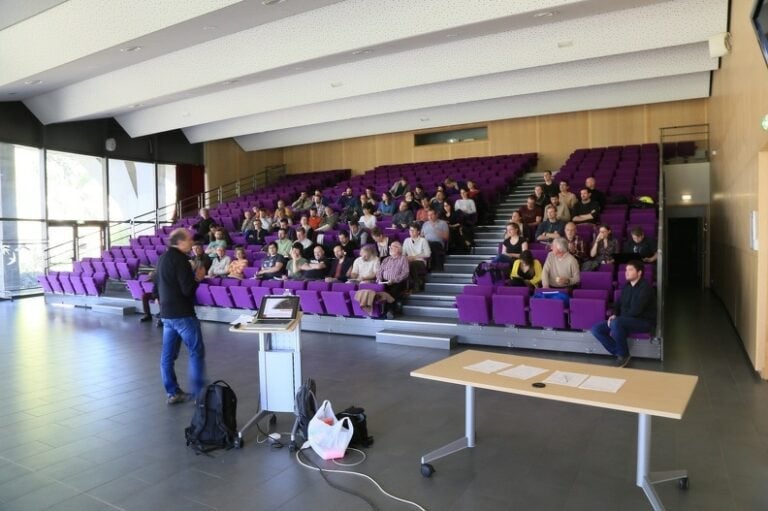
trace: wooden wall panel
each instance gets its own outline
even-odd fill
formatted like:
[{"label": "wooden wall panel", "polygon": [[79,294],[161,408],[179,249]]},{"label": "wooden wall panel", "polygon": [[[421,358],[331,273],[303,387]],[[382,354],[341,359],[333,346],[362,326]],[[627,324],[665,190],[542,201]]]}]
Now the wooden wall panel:
[{"label": "wooden wall panel", "polygon": [[343,157],[343,146],[344,144],[342,140],[317,143],[311,145],[312,153],[312,161],[311,170],[313,171],[345,168]]},{"label": "wooden wall panel", "polygon": [[449,148],[450,144],[434,144],[430,145],[418,146],[413,148],[413,161],[418,162],[451,159]]},{"label": "wooden wall panel", "polygon": [[488,126],[488,131],[490,147],[489,151],[489,155],[516,154],[536,151],[539,146],[537,125],[538,121],[538,117],[527,117],[529,118],[510,119],[491,122]]},{"label": "wooden wall panel", "polygon": [[635,143],[642,143],[648,141],[645,137],[646,130],[645,125],[646,107],[642,106],[637,106],[618,108],[595,110],[589,112],[589,144],[593,147],[601,147],[617,145],[624,145],[631,141]]},{"label": "wooden wall panel", "polygon": [[380,165],[413,162],[413,133],[407,132],[397,132],[399,133],[384,134],[375,136],[376,154],[376,165]]},{"label": "wooden wall panel", "polygon": [[[762,231],[760,252],[749,249],[749,216],[751,211],[757,211],[760,219],[768,215],[768,202],[757,191],[768,189],[768,185],[760,175],[759,153],[767,148],[768,134],[760,128],[760,116],[768,112],[768,74],[749,20],[753,0],[732,0],[730,7],[731,33],[735,43],[731,54],[721,59],[721,69],[714,72],[712,91],[708,113],[711,118],[710,148],[717,153],[712,158],[712,198],[710,231],[712,232],[711,263],[712,287],[721,299],[729,313],[755,369],[761,372],[763,378],[768,378],[766,367],[766,322],[768,318],[768,304],[763,293],[758,294],[756,289],[765,287],[768,282],[766,259],[768,255],[768,236]],[[674,111],[687,123],[696,119],[695,111],[685,111],[686,105],[678,105],[677,109],[667,108],[667,113]],[[662,118],[661,111],[652,119]]]},{"label": "wooden wall panel", "polygon": [[574,149],[588,147],[589,143],[588,128],[588,112],[574,112],[562,114],[544,116],[540,117],[538,125],[539,155],[539,169],[543,170],[552,169],[558,169],[565,161]]},{"label": "wooden wall panel", "polygon": [[343,146],[343,168],[350,168],[353,174],[361,174],[368,170],[373,169],[376,165],[376,138],[372,136],[367,137],[362,137],[345,140]]},{"label": "wooden wall panel", "polygon": [[694,100],[671,102],[646,105],[647,113],[646,140],[653,141],[659,140],[659,129],[665,127],[683,126],[690,125],[708,123],[707,99],[696,99]]},{"label": "wooden wall panel", "polygon": [[452,144],[446,144],[448,150],[450,160],[451,159],[463,158],[477,156],[490,156],[490,144],[488,140],[478,141],[463,142]]},{"label": "wooden wall panel", "polygon": [[312,148],[310,144],[302,145],[288,147],[284,148],[283,153],[284,162],[287,166],[287,170],[289,174],[296,173],[304,173],[312,170]]}]

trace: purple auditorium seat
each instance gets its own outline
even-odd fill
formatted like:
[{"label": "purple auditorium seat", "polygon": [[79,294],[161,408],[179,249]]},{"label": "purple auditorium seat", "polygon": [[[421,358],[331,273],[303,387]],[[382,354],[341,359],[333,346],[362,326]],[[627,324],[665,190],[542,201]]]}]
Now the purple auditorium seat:
[{"label": "purple auditorium seat", "polygon": [[49,274],[48,279],[49,283],[52,288],[54,293],[61,294],[65,293],[63,288],[58,274]]},{"label": "purple auditorium seat", "polygon": [[149,259],[147,255],[147,251],[143,248],[135,248],[134,251],[141,265],[145,265],[146,266],[150,264],[150,263]]},{"label": "purple auditorium seat", "polygon": [[243,274],[245,279],[251,279],[255,276],[259,269],[260,268],[254,267],[247,267],[243,269]]},{"label": "purple auditorium seat", "polygon": [[331,284],[331,291],[340,291],[345,292],[354,291],[357,289],[357,285],[354,283],[347,283],[335,282]]},{"label": "purple auditorium seat", "polygon": [[137,300],[141,300],[144,293],[141,283],[137,280],[126,280],[125,283],[133,299]]},{"label": "purple auditorium seat", "polygon": [[547,249],[534,249],[536,250],[531,250],[532,254],[536,260],[537,260],[543,265],[546,261],[546,260],[548,253]]},{"label": "purple auditorium seat", "polygon": [[121,251],[122,255],[125,259],[137,258],[132,248],[128,247],[121,247]]},{"label": "purple auditorium seat", "polygon": [[299,297],[301,310],[306,313],[317,314],[325,314],[325,310],[323,304],[322,299],[320,295],[321,291],[310,289],[305,290],[298,290],[294,293]]},{"label": "purple auditorium seat", "polygon": [[565,328],[565,309],[563,300],[542,298],[531,298],[530,302],[530,322],[532,326],[547,328]]},{"label": "purple auditorium seat", "polygon": [[285,280],[283,288],[291,291],[291,294],[295,294],[295,291],[302,290],[306,289],[306,281],[300,280]]},{"label": "purple auditorium seat", "polygon": [[609,297],[609,291],[602,289],[574,289],[572,295],[575,298],[582,298],[601,299],[607,301]]},{"label": "purple auditorium seat", "polygon": [[592,289],[611,290],[613,287],[612,273],[606,272],[582,272],[580,276],[581,281],[580,286],[581,289]]},{"label": "purple auditorium seat", "polygon": [[236,278],[222,278],[221,281],[221,286],[227,287],[240,286],[241,284],[241,280]]},{"label": "purple auditorium seat", "polygon": [[462,294],[467,295],[473,295],[489,297],[493,294],[494,290],[494,285],[465,285]]},{"label": "purple auditorium seat", "polygon": [[229,289],[234,305],[234,307],[244,309],[256,309],[252,296],[248,287],[242,286],[234,286]]},{"label": "purple auditorium seat", "polygon": [[241,281],[240,286],[241,287],[260,287],[261,285],[261,280],[250,278],[246,278]]},{"label": "purple auditorium seat", "polygon": [[[527,325],[526,308],[526,303],[528,295],[523,296],[518,294],[495,294],[491,296],[492,316],[494,324],[499,325],[506,325],[523,326]],[[504,289],[522,289],[528,291],[523,287],[517,288],[499,288],[499,290]]]},{"label": "purple auditorium seat", "polygon": [[87,292],[83,283],[81,275],[73,274],[70,277],[70,281],[74,290],[75,294],[83,296],[87,295]]},{"label": "purple auditorium seat", "polygon": [[309,290],[322,291],[326,291],[331,290],[331,284],[326,282],[322,280],[314,280],[312,281],[308,281],[307,284],[306,289]]},{"label": "purple auditorium seat", "polygon": [[75,291],[71,283],[70,278],[70,273],[60,273],[59,276],[59,281],[63,289],[64,293],[69,294],[75,294]]},{"label": "purple auditorium seat", "polygon": [[576,330],[589,330],[597,323],[606,320],[606,303],[605,299],[588,298],[571,298],[569,302],[570,324],[570,328]]},{"label": "purple auditorium seat", "polygon": [[500,295],[515,296],[522,296],[524,301],[525,306],[527,306],[530,298],[530,291],[528,287],[524,286],[497,286],[494,291],[494,294]]},{"label": "purple auditorium seat", "polygon": [[352,306],[350,302],[349,290],[331,290],[329,291],[321,291],[320,294],[327,314],[347,317],[352,315]]},{"label": "purple auditorium seat", "polygon": [[266,280],[262,281],[261,286],[262,287],[272,289],[279,288],[283,288],[284,282],[281,280],[272,279],[270,280]]},{"label": "purple auditorium seat", "polygon": [[128,266],[127,262],[117,262],[113,264],[115,264],[120,280],[128,280],[134,278]]},{"label": "purple auditorium seat", "polygon": [[116,280],[120,280],[120,275],[117,269],[116,263],[113,261],[105,261],[104,266],[107,273],[108,278]]},{"label": "purple auditorium seat", "polygon": [[195,293],[196,303],[202,306],[214,306],[215,304],[212,297],[209,284],[204,283],[200,283],[197,288]]},{"label": "purple auditorium seat", "polygon": [[53,289],[50,284],[46,275],[40,275],[36,277],[39,284],[40,284],[43,289],[45,293],[54,293]]},{"label": "purple auditorium seat", "polygon": [[489,296],[477,295],[472,295],[462,294],[456,296],[456,303],[458,310],[459,321],[465,323],[487,325],[490,323],[489,301]]},{"label": "purple auditorium seat", "polygon": [[91,263],[94,269],[94,273],[102,272],[106,273],[106,269],[103,261],[99,260],[92,260]]},{"label": "purple auditorium seat", "polygon": [[89,260],[82,260],[81,263],[82,275],[91,275],[96,272],[95,271],[91,261]]},{"label": "purple auditorium seat", "polygon": [[78,274],[78,275],[83,273],[83,269],[82,264],[80,261],[76,261],[74,262],[73,263],[73,269],[72,273],[74,274]]},{"label": "purple auditorium seat", "polygon": [[270,294],[271,289],[267,287],[249,287],[250,291],[253,298],[255,308],[259,308],[261,304],[262,298]]},{"label": "purple auditorium seat", "polygon": [[159,256],[157,250],[153,248],[148,248],[146,251],[146,255],[150,265],[152,266],[156,266],[159,259]]},{"label": "purple auditorium seat", "polygon": [[232,300],[227,287],[222,285],[220,286],[210,286],[209,288],[211,296],[215,305],[219,307],[230,308],[234,307]]},{"label": "purple auditorium seat", "polygon": [[154,289],[154,282],[152,281],[142,281],[141,283],[141,287],[145,294],[146,293],[153,293]]},{"label": "purple auditorium seat", "polygon": [[92,275],[88,276],[84,275],[81,277],[86,290],[86,293],[90,296],[99,296],[101,293],[101,288],[98,283],[97,279]]}]

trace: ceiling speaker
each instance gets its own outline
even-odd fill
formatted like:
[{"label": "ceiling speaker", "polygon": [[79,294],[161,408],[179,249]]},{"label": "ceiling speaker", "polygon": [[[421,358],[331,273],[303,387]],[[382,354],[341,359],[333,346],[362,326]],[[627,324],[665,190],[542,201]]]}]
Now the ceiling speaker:
[{"label": "ceiling speaker", "polygon": [[718,58],[729,54],[731,50],[731,38],[729,32],[724,32],[710,37],[708,41],[709,52],[710,58]]}]

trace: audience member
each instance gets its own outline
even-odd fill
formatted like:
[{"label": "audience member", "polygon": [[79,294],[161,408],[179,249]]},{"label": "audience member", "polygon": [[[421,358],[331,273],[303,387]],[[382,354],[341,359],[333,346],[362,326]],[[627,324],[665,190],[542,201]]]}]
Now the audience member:
[{"label": "audience member", "polygon": [[311,241],[314,241],[315,237],[314,230],[309,223],[309,215],[303,213],[300,219],[300,227],[304,229],[306,237]]},{"label": "audience member", "polygon": [[430,208],[436,212],[440,213],[443,209],[443,204],[445,201],[445,192],[439,188],[436,192],[434,197],[430,200]]},{"label": "audience member", "polygon": [[279,224],[278,231],[281,229],[286,231],[286,236],[291,242],[296,241],[296,233],[294,228],[289,224],[289,220],[284,217],[280,219]]},{"label": "audience member", "polygon": [[316,245],[314,248],[313,258],[301,267],[304,279],[313,280],[321,280],[326,277],[328,269],[328,263],[325,254],[324,248],[320,245]]},{"label": "audience member", "polygon": [[[430,246],[426,239],[421,236],[421,228],[417,223],[413,223],[409,229],[410,236],[403,242],[403,255],[409,260],[409,273],[413,282],[412,288],[420,290],[423,286],[423,278],[427,271],[427,263],[431,256],[431,251]],[[390,257],[393,255],[391,251],[392,247],[390,245]]]},{"label": "audience member", "polygon": [[624,245],[623,250],[624,253],[632,253],[634,254],[645,263],[655,263],[657,259],[657,249],[655,241],[646,237],[642,228],[635,227],[630,231],[631,239],[627,240]]},{"label": "audience member", "polygon": [[297,241],[291,249],[289,258],[286,264],[286,272],[283,278],[286,279],[298,280],[302,278],[302,266],[308,263],[308,259],[303,256],[303,252],[301,244]]},{"label": "audience member", "polygon": [[196,230],[195,239],[200,240],[207,240],[209,235],[210,228],[214,224],[214,220],[209,216],[209,212],[208,208],[201,208],[199,212],[200,220],[192,226]]},{"label": "audience member", "polygon": [[231,278],[242,279],[244,278],[244,270],[248,265],[248,261],[246,257],[245,251],[243,247],[236,247],[234,252],[235,258],[230,262],[227,276]]},{"label": "audience member", "polygon": [[505,235],[502,242],[501,251],[493,260],[493,262],[510,263],[519,258],[522,252],[528,249],[528,243],[525,238],[521,235],[519,224],[510,222],[506,226]]},{"label": "audience member", "polygon": [[299,212],[307,210],[311,207],[313,202],[311,198],[306,191],[302,191],[296,201],[293,202],[291,206],[293,210]]},{"label": "audience member", "polygon": [[302,227],[296,228],[296,234],[297,238],[293,245],[295,246],[298,245],[304,258],[309,259],[313,253],[314,243],[307,237],[305,229]]},{"label": "audience member", "polygon": [[392,227],[399,229],[406,229],[415,219],[413,212],[409,207],[408,202],[402,201],[399,205],[397,213],[393,216],[392,221]]},{"label": "audience member", "polygon": [[212,259],[212,263],[208,271],[208,276],[213,277],[224,277],[228,275],[231,258],[226,255],[226,248],[223,246],[217,246],[215,249],[214,256]]},{"label": "audience member", "polygon": [[360,249],[360,256],[355,259],[349,272],[349,278],[359,282],[375,282],[377,273],[379,269],[380,265],[379,259],[374,248],[370,245],[366,245]]},{"label": "audience member", "polygon": [[552,246],[552,250],[547,256],[542,273],[542,284],[544,288],[570,288],[576,285],[580,282],[580,275],[578,261],[568,251],[568,242],[563,238],[558,238],[553,241]]},{"label": "audience member", "polygon": [[399,310],[409,277],[409,261],[403,254],[403,247],[399,241],[393,241],[389,248],[390,255],[381,261],[376,276],[377,282],[384,284],[386,292],[390,294],[396,301],[392,304],[387,306],[387,317],[390,319],[394,318],[394,314]]},{"label": "audience member", "polygon": [[585,181],[585,187],[590,191],[590,195],[594,201],[595,201],[599,204],[601,211],[605,206],[605,194],[596,188],[596,181],[594,177],[588,177]]},{"label": "audience member", "polygon": [[267,257],[262,259],[260,268],[253,278],[281,278],[285,273],[285,264],[286,262],[284,256],[278,253],[278,246],[276,242],[270,242],[267,246]]},{"label": "audience member", "polygon": [[523,221],[522,217],[518,209],[512,212],[510,219],[510,223],[518,225],[520,234],[525,240],[529,240],[531,238],[531,234],[527,226]]},{"label": "audience member", "polygon": [[324,232],[330,230],[334,230],[339,221],[339,217],[331,206],[325,206],[325,214],[319,226],[316,230],[318,232]]},{"label": "audience member", "polygon": [[378,255],[381,260],[389,255],[389,248],[390,240],[378,227],[371,230],[371,236],[373,241],[376,245]]},{"label": "audience member", "polygon": [[578,199],[574,193],[570,192],[568,183],[564,181],[560,181],[559,186],[560,193],[559,194],[560,202],[566,206],[571,212],[577,203]]},{"label": "audience member", "polygon": [[477,214],[477,209],[475,201],[471,198],[470,198],[468,190],[466,188],[462,188],[460,191],[461,198],[457,200],[454,204],[455,210],[460,211],[465,217],[469,217]]},{"label": "audience member", "polygon": [[534,188],[534,194],[533,192],[534,201],[537,206],[543,210],[550,203],[549,198],[544,191],[543,187],[540,185],[536,185]]},{"label": "audience member", "polygon": [[350,257],[354,257],[354,251],[360,248],[360,244],[352,239],[346,231],[340,231],[338,235],[338,243],[341,247]]},{"label": "audience member", "polygon": [[318,210],[314,205],[309,208],[309,213],[308,222],[309,226],[314,230],[312,231],[316,231],[320,225],[322,221],[322,217],[319,215]]},{"label": "audience member", "polygon": [[430,248],[432,265],[432,270],[442,271],[444,264],[446,248],[449,240],[450,230],[447,222],[439,218],[437,212],[433,210],[429,212],[427,221],[422,226],[421,233],[428,243]]},{"label": "audience member", "polygon": [[428,211],[432,210],[430,202],[428,198],[425,197],[421,199],[421,208],[417,210],[415,216],[415,220],[420,222],[424,222],[428,220]]},{"label": "audience member", "polygon": [[456,180],[450,177],[446,177],[443,183],[443,189],[446,196],[451,197],[459,194],[460,190],[460,186]]},{"label": "audience member", "polygon": [[398,181],[393,184],[389,190],[390,195],[396,198],[400,197],[410,190],[410,187],[407,180],[404,176],[401,176]]},{"label": "audience member", "polygon": [[244,213],[244,219],[241,224],[240,228],[240,232],[244,234],[250,231],[254,230],[254,213],[250,210],[246,210]]},{"label": "audience member", "polygon": [[377,209],[375,213],[378,216],[392,216],[396,211],[397,207],[391,196],[388,192],[384,192],[381,197],[381,202],[379,202]]},{"label": "audience member", "polygon": [[419,202],[415,200],[413,192],[407,191],[403,197],[402,203],[405,202],[408,208],[414,213],[420,207]]},{"label": "audience member", "polygon": [[572,210],[572,221],[577,224],[584,223],[596,223],[601,209],[599,203],[591,198],[591,191],[585,187],[580,190],[580,200]]},{"label": "audience member", "polygon": [[514,261],[510,273],[511,282],[513,286],[527,286],[530,288],[537,288],[541,282],[542,276],[542,264],[535,258],[530,250],[524,250],[520,255],[520,257]]},{"label": "audience member", "polygon": [[567,205],[561,202],[559,195],[554,195],[550,197],[550,205],[554,207],[556,211],[556,218],[564,223],[570,222],[571,218],[571,214],[570,210]]},{"label": "audience member", "polygon": [[614,256],[618,251],[618,242],[613,237],[610,227],[607,225],[601,225],[596,236],[590,251],[590,258],[582,264],[582,271],[593,271],[599,268],[603,264],[613,264],[614,260]]},{"label": "audience member", "polygon": [[584,241],[578,234],[576,224],[572,222],[568,222],[565,226],[564,230],[565,234],[564,238],[568,245],[568,252],[576,258],[579,264],[585,260],[586,256],[586,250]]},{"label": "audience member", "polygon": [[441,217],[447,224],[449,229],[448,250],[449,252],[454,250],[459,251],[464,251],[471,245],[466,235],[463,215],[459,212],[455,211],[450,202],[446,201],[444,204],[444,210]]},{"label": "audience member", "polygon": [[358,222],[361,227],[369,230],[374,228],[377,222],[376,217],[374,214],[374,208],[371,204],[367,204],[363,206],[363,215]]},{"label": "audience member", "polygon": [[545,171],[543,176],[544,182],[542,186],[543,191],[547,197],[551,197],[559,195],[560,190],[558,185],[554,182],[551,171]]},{"label": "audience member", "polygon": [[281,228],[278,231],[276,243],[278,249],[278,253],[284,257],[284,258],[289,256],[290,250],[294,242],[288,238],[286,230]]},{"label": "audience member", "polygon": [[325,279],[326,282],[346,282],[349,277],[349,273],[354,261],[351,253],[346,252],[341,245],[334,245],[333,250],[334,257],[330,262],[330,266]]},{"label": "audience member", "polygon": [[416,184],[413,191],[413,199],[418,203],[416,204],[421,204],[421,200],[424,198],[428,198],[424,188],[421,184]]},{"label": "audience member", "polygon": [[538,225],[542,220],[543,212],[541,208],[536,205],[536,198],[534,195],[530,195],[526,200],[526,204],[518,209],[522,221],[531,232],[535,232]]},{"label": "audience member", "polygon": [[197,273],[199,267],[203,269],[203,274],[207,274],[208,271],[212,264],[212,261],[209,255],[205,253],[202,244],[197,240],[192,247],[193,256],[190,260],[193,272]]},{"label": "audience member", "polygon": [[557,212],[554,206],[550,204],[545,209],[546,219],[540,223],[536,230],[535,237],[536,240],[543,243],[549,243],[554,239],[564,236],[564,229],[565,225],[562,221],[557,219]]},{"label": "audience member", "polygon": [[361,228],[359,223],[349,223],[349,234],[350,240],[354,242],[358,247],[365,245],[368,241],[368,233]]},{"label": "audience member", "polygon": [[226,249],[228,245],[224,238],[224,232],[220,230],[214,230],[213,233],[215,239],[209,243],[206,249],[206,253],[210,256],[214,255],[219,247]]},{"label": "audience member", "polygon": [[612,315],[605,321],[600,322],[592,327],[591,332],[610,354],[616,357],[616,367],[626,367],[631,359],[626,339],[629,333],[642,332],[652,332],[655,326],[657,310],[656,303],[656,293],[650,283],[643,278],[644,266],[642,262],[638,260],[629,261],[625,270],[626,283],[622,289],[619,300],[614,303]]}]

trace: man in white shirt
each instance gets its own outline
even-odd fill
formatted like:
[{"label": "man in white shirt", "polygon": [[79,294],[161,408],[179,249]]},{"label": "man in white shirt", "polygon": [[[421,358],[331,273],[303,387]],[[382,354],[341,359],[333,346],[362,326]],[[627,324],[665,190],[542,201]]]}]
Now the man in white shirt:
[{"label": "man in white shirt", "polygon": [[422,226],[421,233],[428,243],[431,252],[432,270],[442,270],[445,258],[445,252],[449,238],[450,230],[446,221],[438,218],[437,212],[431,209],[428,213],[428,220]]},{"label": "man in white shirt", "polygon": [[376,275],[380,267],[379,258],[375,255],[374,250],[369,244],[361,248],[359,257],[355,259],[349,274],[350,279],[362,282],[376,282]]},{"label": "man in white shirt", "polygon": [[421,236],[421,230],[418,224],[413,224],[409,229],[410,237],[403,242],[403,255],[409,260],[409,271],[412,282],[412,288],[419,290],[423,288],[423,280],[427,270],[427,262],[431,256],[431,252],[429,244],[425,238]]}]

